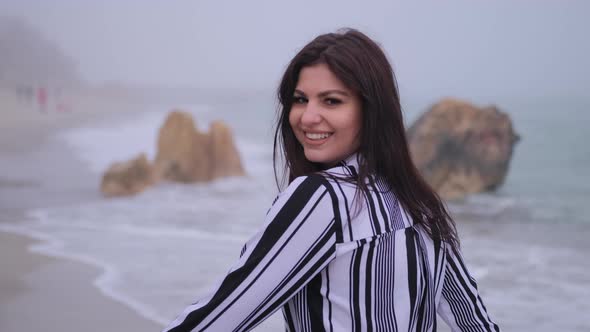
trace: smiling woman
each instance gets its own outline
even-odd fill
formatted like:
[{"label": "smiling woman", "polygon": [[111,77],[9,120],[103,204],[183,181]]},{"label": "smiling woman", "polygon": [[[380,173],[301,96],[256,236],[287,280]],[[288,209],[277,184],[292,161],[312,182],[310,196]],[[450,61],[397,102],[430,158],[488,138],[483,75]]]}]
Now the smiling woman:
[{"label": "smiling woman", "polygon": [[375,42],[355,29],[321,35],[304,47],[289,64],[279,88],[280,111],[274,145],[282,150],[289,185],[275,200],[268,212],[263,226],[244,246],[239,259],[210,295],[191,305],[169,325],[168,331],[249,331],[282,307],[287,331],[437,331],[436,314],[440,315],[454,331],[500,331],[487,312],[477,288],[462,259],[454,223],[439,198],[418,173],[410,157],[394,75],[386,56]]},{"label": "smiling woman", "polygon": [[302,69],[294,94],[294,102],[289,115],[289,122],[297,139],[303,147],[305,156],[309,161],[322,164],[326,166],[332,166],[349,156],[358,149],[360,142],[360,135],[362,107],[361,101],[356,92],[349,89],[332,73],[326,64],[321,63]]}]

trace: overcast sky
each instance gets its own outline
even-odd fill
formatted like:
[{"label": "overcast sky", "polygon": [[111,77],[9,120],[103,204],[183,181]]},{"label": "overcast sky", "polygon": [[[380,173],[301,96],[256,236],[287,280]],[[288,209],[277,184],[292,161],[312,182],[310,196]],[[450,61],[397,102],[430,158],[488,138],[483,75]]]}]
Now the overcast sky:
[{"label": "overcast sky", "polygon": [[590,1],[421,1],[410,4],[390,0],[378,1],[202,1],[108,0],[102,1],[80,0],[0,0],[0,14],[23,17],[61,47],[64,52],[77,60],[79,72],[91,82],[117,81],[172,86],[257,89],[274,89],[287,63],[297,50],[316,35],[346,26],[357,28],[374,38],[383,46],[394,66],[403,93],[415,95],[495,96],[499,95],[556,96],[589,96],[590,80]]}]

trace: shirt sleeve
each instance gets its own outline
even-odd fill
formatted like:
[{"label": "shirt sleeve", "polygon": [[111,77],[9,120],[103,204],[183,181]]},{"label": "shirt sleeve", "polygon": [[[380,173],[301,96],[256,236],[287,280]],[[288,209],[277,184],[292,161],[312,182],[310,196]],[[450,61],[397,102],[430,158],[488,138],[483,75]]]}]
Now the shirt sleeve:
[{"label": "shirt sleeve", "polygon": [[206,297],[186,308],[164,331],[249,331],[282,306],[335,258],[336,232],[337,228],[334,211],[334,200],[324,179],[317,176],[296,178],[283,193],[278,196],[267,214],[264,227],[248,241],[242,250],[241,256],[218,286]]},{"label": "shirt sleeve", "polygon": [[478,291],[476,280],[470,275],[460,252],[454,248],[448,247],[446,251],[446,263],[442,294],[437,311],[453,332],[500,331],[499,327],[492,321],[482,300]]}]

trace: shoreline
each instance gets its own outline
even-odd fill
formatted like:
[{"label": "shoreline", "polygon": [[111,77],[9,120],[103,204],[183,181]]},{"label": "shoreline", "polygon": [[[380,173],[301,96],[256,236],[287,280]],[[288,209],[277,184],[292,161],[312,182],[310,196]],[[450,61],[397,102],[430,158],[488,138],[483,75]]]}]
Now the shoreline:
[{"label": "shoreline", "polygon": [[43,247],[45,241],[23,232],[9,231],[4,226],[0,230],[0,250],[2,259],[10,269],[4,269],[0,274],[0,287],[3,295],[0,301],[0,329],[6,332],[47,330],[52,331],[78,331],[131,330],[160,331],[164,326],[145,317],[132,308],[105,293],[96,284],[105,273],[101,273],[100,268],[64,257],[55,257],[40,252],[39,246]]},{"label": "shoreline", "polygon": [[46,235],[29,231],[18,225],[31,218],[30,211],[39,208],[65,207],[100,199],[98,179],[87,168],[85,164],[74,155],[69,146],[59,143],[54,138],[59,132],[117,118],[121,119],[147,111],[148,105],[140,101],[94,100],[80,104],[76,112],[63,114],[44,114],[28,112],[9,100],[0,98],[2,108],[0,112],[0,195],[0,258],[4,267],[0,273],[0,330],[4,332],[31,331],[117,331],[122,330],[161,331],[164,326],[162,321],[141,304],[114,291],[109,285],[117,276],[115,271],[107,265],[87,257],[60,252],[61,243]]},{"label": "shoreline", "polygon": [[140,316],[151,322],[163,327],[168,323],[168,320],[162,317],[158,317],[158,314],[141,303],[114,290],[110,285],[112,281],[118,277],[118,273],[108,264],[88,256],[62,250],[63,246],[62,242],[45,234],[34,232],[24,230],[18,226],[11,226],[0,222],[0,239],[7,235],[26,238],[30,240],[25,249],[27,253],[34,255],[38,255],[46,258],[60,260],[65,260],[83,265],[96,270],[96,277],[92,279],[90,284],[102,295],[131,309]]}]

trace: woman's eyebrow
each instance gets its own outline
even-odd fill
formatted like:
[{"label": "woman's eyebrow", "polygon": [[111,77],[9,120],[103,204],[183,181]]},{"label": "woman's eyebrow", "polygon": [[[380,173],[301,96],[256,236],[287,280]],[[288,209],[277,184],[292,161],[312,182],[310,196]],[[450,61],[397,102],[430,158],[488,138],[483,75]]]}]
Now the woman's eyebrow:
[{"label": "woman's eyebrow", "polygon": [[[343,96],[349,97],[350,95],[351,94],[343,90],[333,89],[334,90],[329,90],[323,91],[318,94],[318,98],[319,96],[321,98],[331,94],[339,94]],[[295,89],[294,93],[297,94],[304,96],[306,96],[306,94],[302,91],[298,89]]]},{"label": "woman's eyebrow", "polygon": [[318,94],[319,97],[324,97],[331,94],[339,94],[347,97],[351,95],[347,92],[343,90],[339,90],[335,89],[334,90],[330,90],[324,91]]}]

